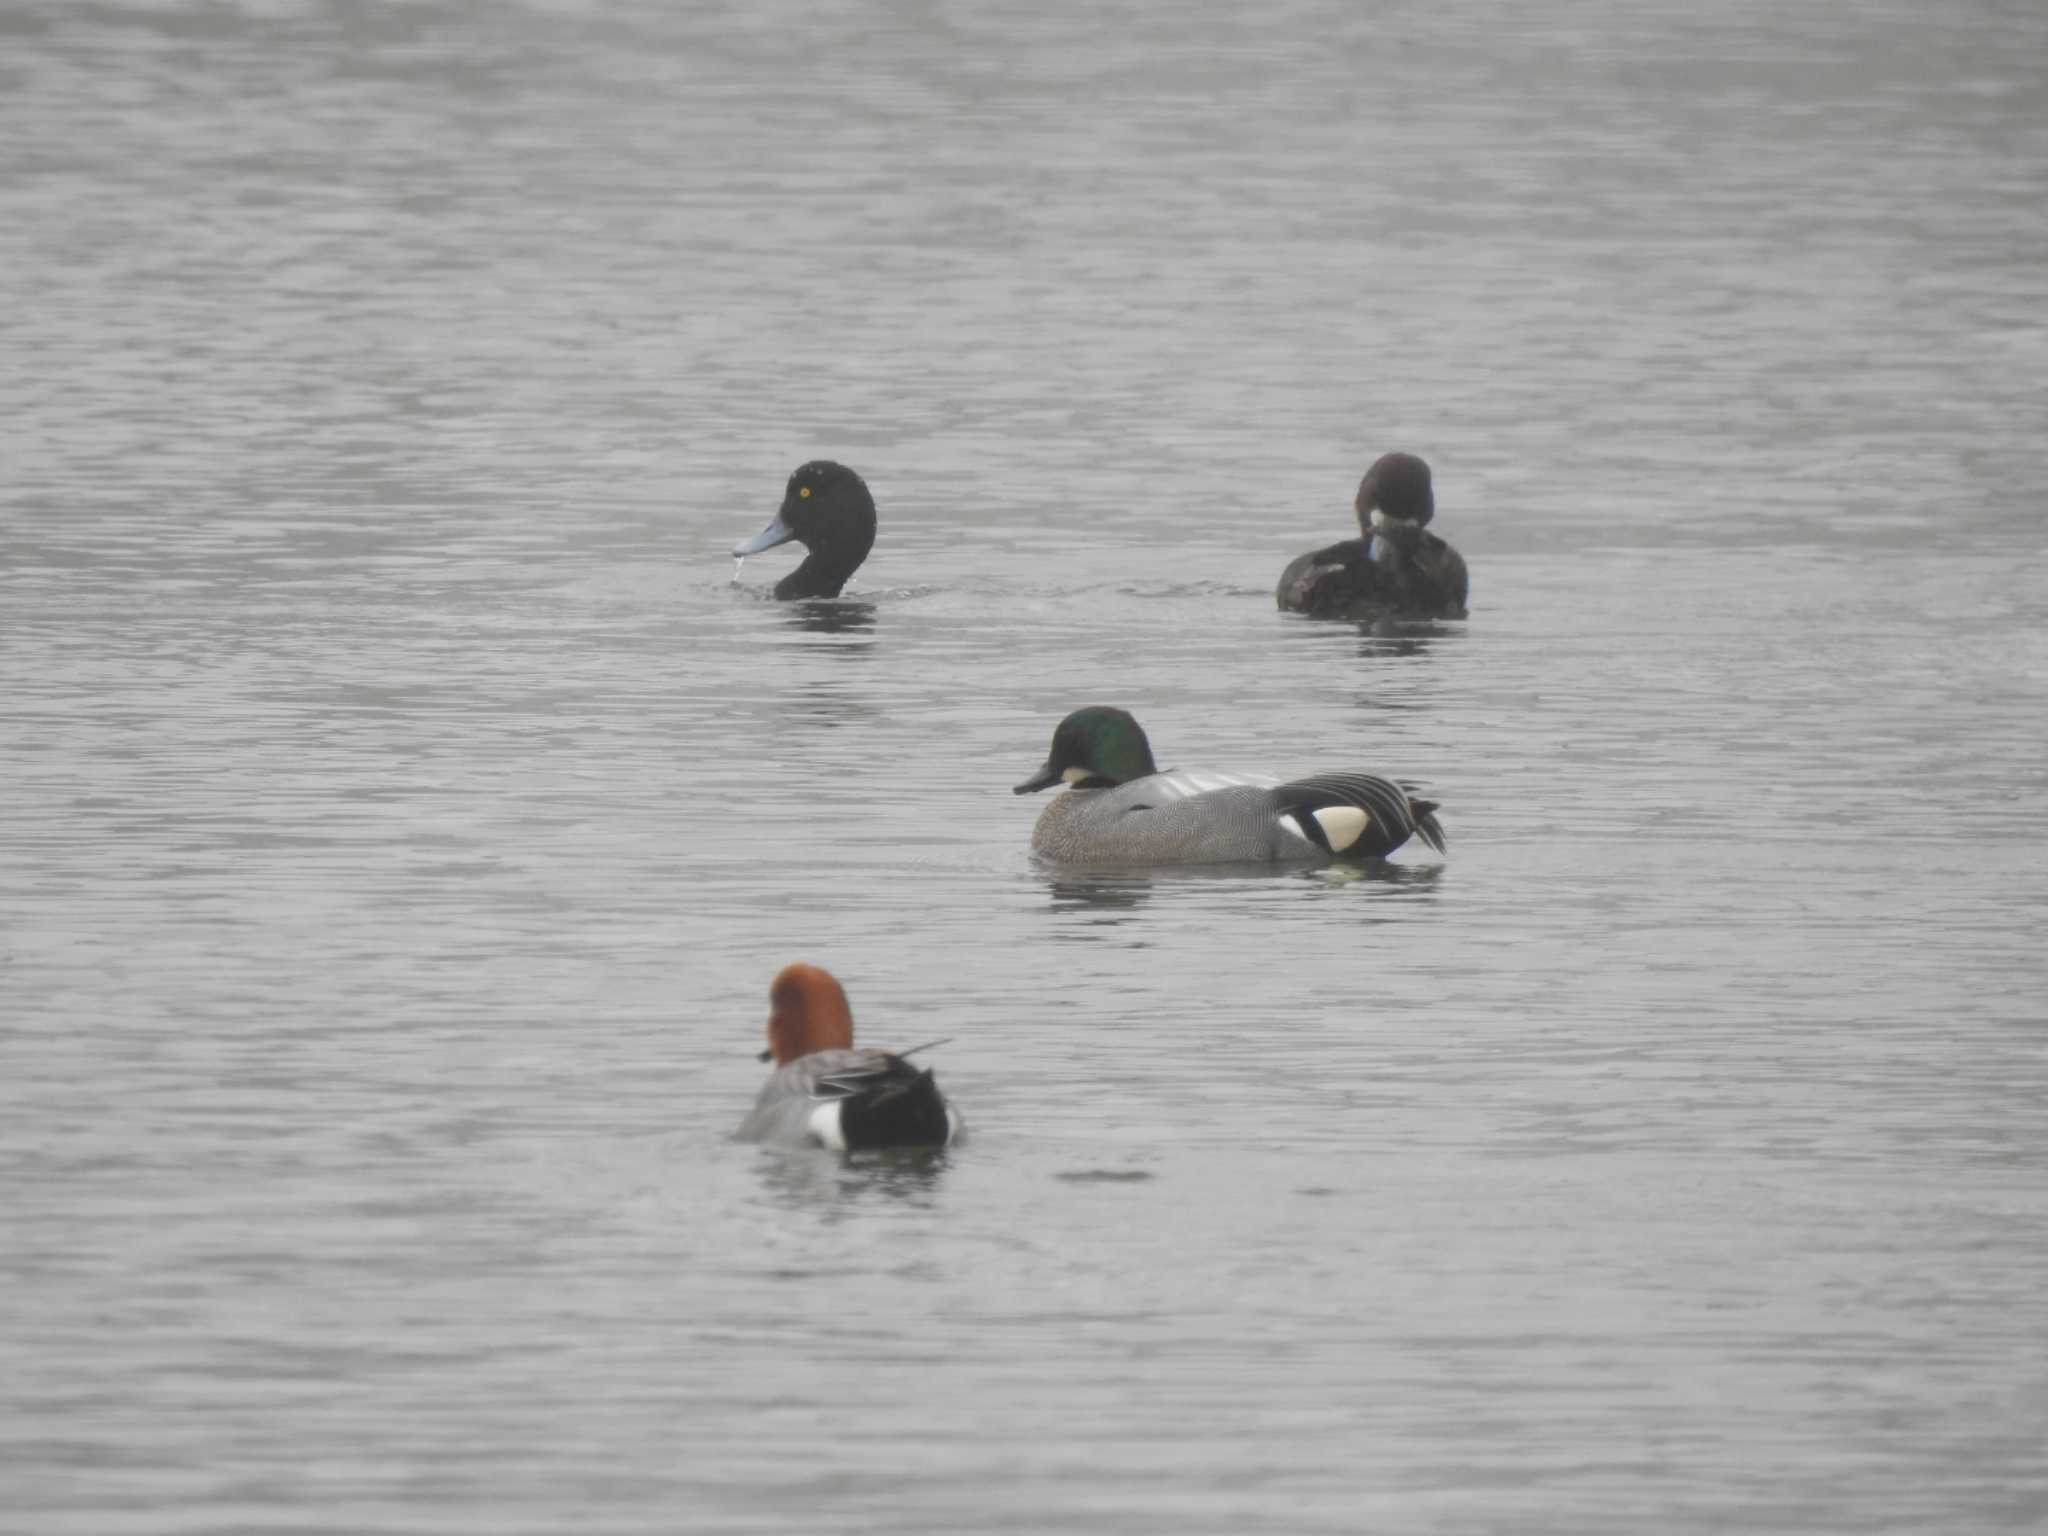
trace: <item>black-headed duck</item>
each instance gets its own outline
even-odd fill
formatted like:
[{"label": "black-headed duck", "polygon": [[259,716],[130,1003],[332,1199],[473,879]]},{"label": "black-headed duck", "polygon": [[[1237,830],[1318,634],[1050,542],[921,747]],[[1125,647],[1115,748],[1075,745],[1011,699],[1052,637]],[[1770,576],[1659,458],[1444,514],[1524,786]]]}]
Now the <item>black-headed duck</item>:
[{"label": "black-headed duck", "polygon": [[733,547],[737,559],[795,539],[806,547],[808,557],[774,587],[774,597],[780,600],[835,597],[869,554],[876,536],[876,510],[871,494],[858,473],[834,461],[818,460],[801,465],[790,477],[779,513],[761,532]]},{"label": "black-headed duck", "polygon": [[1279,608],[1320,617],[1463,617],[1469,581],[1464,560],[1450,544],[1426,529],[1435,512],[1430,470],[1424,459],[1396,451],[1377,459],[1362,479],[1354,504],[1362,535],[1296,558],[1286,567],[1275,591]]}]

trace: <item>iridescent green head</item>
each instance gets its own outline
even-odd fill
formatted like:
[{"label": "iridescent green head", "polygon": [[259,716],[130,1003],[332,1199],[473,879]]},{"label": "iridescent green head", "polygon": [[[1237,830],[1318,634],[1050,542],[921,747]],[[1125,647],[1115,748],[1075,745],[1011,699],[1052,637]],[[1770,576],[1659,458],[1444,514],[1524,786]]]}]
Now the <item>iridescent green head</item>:
[{"label": "iridescent green head", "polygon": [[1111,706],[1090,706],[1072,712],[1056,727],[1048,760],[1037,774],[1014,788],[1016,794],[1031,793],[1061,782],[1081,788],[1103,788],[1148,776],[1158,772],[1144,731],[1128,712]]}]

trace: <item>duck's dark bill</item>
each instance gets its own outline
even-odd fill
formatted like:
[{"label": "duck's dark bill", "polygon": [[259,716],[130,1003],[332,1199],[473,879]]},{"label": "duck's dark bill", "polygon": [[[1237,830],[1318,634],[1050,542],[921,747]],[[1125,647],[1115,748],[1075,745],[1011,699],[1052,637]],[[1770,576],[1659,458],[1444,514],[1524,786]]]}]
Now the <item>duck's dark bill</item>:
[{"label": "duck's dark bill", "polygon": [[733,551],[735,558],[751,555],[789,541],[796,536],[794,530],[778,515],[762,530],[754,536],[735,545]]},{"label": "duck's dark bill", "polygon": [[1013,793],[1020,795],[1036,792],[1061,781],[1063,776],[1061,772],[1048,764],[1037,774],[1014,787]]},{"label": "duck's dark bill", "polygon": [[764,1063],[770,1061],[773,1057],[773,1047],[761,1050],[757,1055],[757,1060]]}]

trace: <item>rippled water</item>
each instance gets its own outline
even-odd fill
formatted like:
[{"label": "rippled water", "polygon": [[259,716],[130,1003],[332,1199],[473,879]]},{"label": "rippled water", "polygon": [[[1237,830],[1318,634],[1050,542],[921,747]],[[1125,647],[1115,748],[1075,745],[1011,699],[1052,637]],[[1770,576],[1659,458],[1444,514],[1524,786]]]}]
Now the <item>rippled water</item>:
[{"label": "rippled water", "polygon": [[[0,11],[0,1359],[0,1526],[25,1531],[1119,1531],[2037,1529],[2048,1506],[2048,960],[2048,564],[2040,382],[2048,359],[2048,21],[2032,6],[1318,5],[1085,8],[361,4],[45,4]],[[1133,708],[1170,766],[1383,770],[1432,785],[1452,852],[1363,874],[1057,876],[1030,863],[1024,777],[1063,711],[1093,701]],[[725,1141],[753,1096],[767,978],[797,956],[837,969],[871,1043],[924,1041],[976,1135],[938,1164],[845,1165]],[[1287,556],[1339,536],[1363,464],[1398,445],[1436,465],[1441,527],[1472,563],[1472,619],[1388,636],[1276,614],[1269,590]],[[763,599],[788,551],[729,566],[801,458],[836,455],[870,478],[883,534],[849,601],[797,609]]]}]

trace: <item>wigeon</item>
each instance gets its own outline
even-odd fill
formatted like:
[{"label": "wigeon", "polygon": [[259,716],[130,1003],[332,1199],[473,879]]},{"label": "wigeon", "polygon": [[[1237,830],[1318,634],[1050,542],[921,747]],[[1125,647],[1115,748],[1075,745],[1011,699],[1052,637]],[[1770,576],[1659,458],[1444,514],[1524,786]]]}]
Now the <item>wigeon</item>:
[{"label": "wigeon", "polygon": [[772,1058],[777,1065],[736,1134],[738,1139],[824,1147],[843,1152],[888,1147],[941,1147],[963,1135],[963,1121],[942,1096],[929,1069],[919,1070],[901,1055],[854,1047],[851,1011],[842,985],[823,968],[799,962],[784,966],[771,985],[765,1061]]}]

